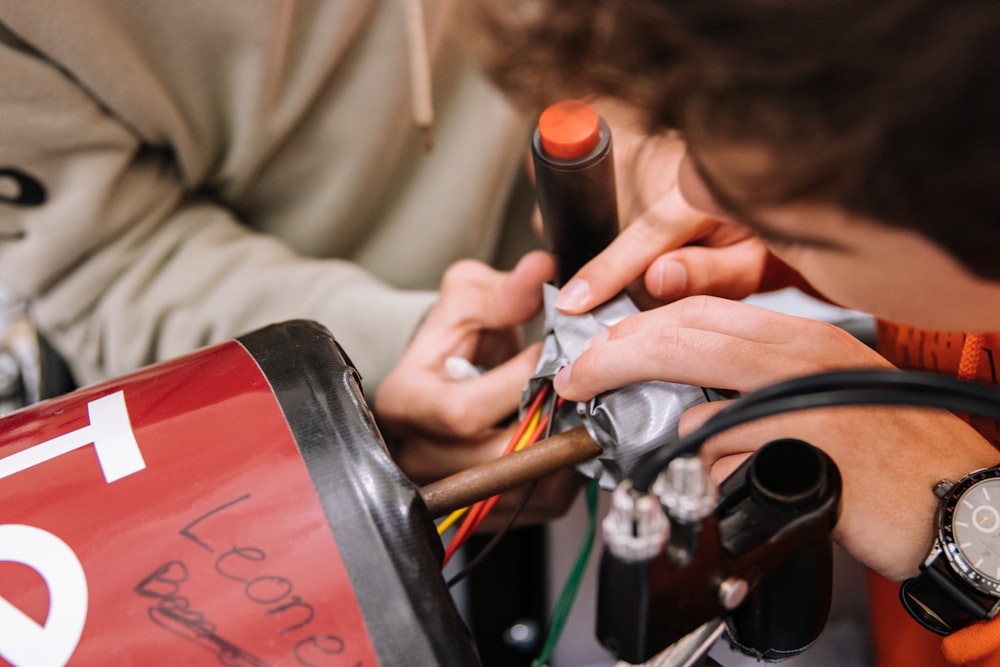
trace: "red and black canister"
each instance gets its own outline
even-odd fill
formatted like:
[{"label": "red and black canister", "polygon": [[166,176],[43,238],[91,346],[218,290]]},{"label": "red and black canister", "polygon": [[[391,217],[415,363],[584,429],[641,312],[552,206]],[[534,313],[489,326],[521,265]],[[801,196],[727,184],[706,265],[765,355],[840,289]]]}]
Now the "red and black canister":
[{"label": "red and black canister", "polygon": [[476,648],[440,576],[441,543],[418,490],[392,462],[362,395],[357,372],[327,330],[311,321],[293,321],[267,327],[238,339],[25,408],[0,420],[0,663],[16,667],[204,665],[316,667],[370,665],[479,664]]}]

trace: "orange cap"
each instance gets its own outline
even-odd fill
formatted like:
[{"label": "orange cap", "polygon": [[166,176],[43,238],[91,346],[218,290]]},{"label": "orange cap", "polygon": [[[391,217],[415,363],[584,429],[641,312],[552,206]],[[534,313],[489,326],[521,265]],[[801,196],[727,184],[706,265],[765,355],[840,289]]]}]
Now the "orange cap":
[{"label": "orange cap", "polygon": [[545,109],[539,117],[538,126],[542,148],[552,157],[563,159],[573,159],[583,157],[596,147],[600,139],[600,127],[598,114],[592,106],[580,100],[565,100],[552,105]]}]

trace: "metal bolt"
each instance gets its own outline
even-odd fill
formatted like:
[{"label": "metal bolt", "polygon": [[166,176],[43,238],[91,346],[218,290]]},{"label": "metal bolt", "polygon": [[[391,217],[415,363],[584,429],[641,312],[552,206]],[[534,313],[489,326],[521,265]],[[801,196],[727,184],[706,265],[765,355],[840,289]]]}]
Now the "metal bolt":
[{"label": "metal bolt", "polygon": [[627,480],[623,480],[612,493],[611,506],[602,523],[602,530],[606,546],[617,557],[632,563],[652,559],[661,551],[669,535],[670,525],[657,497],[647,494],[639,494],[632,491],[631,483]]},{"label": "metal bolt", "polygon": [[653,492],[659,496],[667,513],[672,519],[685,523],[696,523],[713,512],[716,506],[718,491],[716,486],[711,480],[707,469],[698,456],[682,456],[672,460],[666,470],[658,477],[653,486]]},{"label": "metal bolt", "polygon": [[735,577],[729,577],[721,582],[719,586],[718,593],[719,602],[725,609],[730,610],[734,609],[740,605],[746,597],[749,591],[749,587],[747,581],[741,578]]},{"label": "metal bolt", "polygon": [[535,621],[531,620],[521,620],[516,622],[504,631],[502,637],[503,643],[507,646],[518,651],[526,653],[533,653],[537,647],[540,634],[539,624]]}]

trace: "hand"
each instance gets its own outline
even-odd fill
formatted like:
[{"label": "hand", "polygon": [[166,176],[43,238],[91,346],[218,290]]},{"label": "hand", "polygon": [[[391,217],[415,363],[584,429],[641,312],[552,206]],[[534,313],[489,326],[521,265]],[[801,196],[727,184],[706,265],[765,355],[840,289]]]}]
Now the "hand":
[{"label": "hand", "polygon": [[[440,295],[400,362],[381,385],[375,397],[375,411],[383,431],[394,439],[397,464],[415,483],[426,483],[500,456],[517,425],[497,426],[518,411],[521,392],[536,368],[540,344],[521,349],[521,327],[539,312],[542,304],[542,285],[554,275],[554,261],[545,253],[537,252],[526,255],[508,275],[478,262],[463,260],[451,266],[442,279]],[[540,480],[519,520],[519,524],[539,522],[564,515],[579,488],[579,475],[573,470],[563,470]],[[483,529],[496,529],[506,522],[506,515],[517,506],[525,489],[516,489],[504,494],[484,523]],[[480,377],[455,380],[446,373],[447,358],[460,357],[487,369]]]},{"label": "hand", "polygon": [[[956,479],[973,470],[995,464],[1000,458],[996,450],[963,421],[947,411],[863,406],[809,410],[765,419],[724,432],[708,441],[701,452],[717,482],[725,478],[754,450],[772,440],[787,437],[799,438],[824,450],[837,464],[843,478],[843,512],[833,536],[854,558],[895,580],[915,575],[931,544],[937,500],[931,489],[942,478]],[[571,366],[556,377],[556,390],[568,400],[581,400],[631,382],[657,379],[748,392],[791,377],[847,368],[892,368],[883,358],[849,334],[829,324],[786,315],[723,299],[695,297],[630,317],[597,338]],[[727,404],[723,401],[700,405],[686,412],[680,426],[681,436],[690,432]]]},{"label": "hand", "polygon": [[797,274],[768,252],[763,243],[746,228],[727,219],[717,210],[698,209],[685,199],[678,184],[682,166],[688,167],[685,143],[673,133],[657,137],[643,136],[631,121],[619,117],[615,110],[601,109],[612,128],[615,139],[617,187],[623,231],[607,249],[582,268],[561,290],[555,306],[567,313],[584,313],[627,288],[636,303],[643,309],[691,295],[704,294],[740,299],[756,292],[772,290],[802,282]]},{"label": "hand", "polygon": [[[526,255],[509,274],[496,271],[479,262],[464,260],[452,265],[443,276],[439,297],[398,364],[380,386],[373,403],[383,431],[394,437],[397,447],[397,461],[405,472],[418,482],[430,481],[500,455],[513,429],[497,426],[518,410],[521,391],[534,371],[540,349],[538,344],[522,349],[521,327],[539,312],[542,305],[542,285],[554,275],[553,258],[539,251]],[[454,380],[446,373],[446,358],[459,357],[488,370],[477,378]]]}]

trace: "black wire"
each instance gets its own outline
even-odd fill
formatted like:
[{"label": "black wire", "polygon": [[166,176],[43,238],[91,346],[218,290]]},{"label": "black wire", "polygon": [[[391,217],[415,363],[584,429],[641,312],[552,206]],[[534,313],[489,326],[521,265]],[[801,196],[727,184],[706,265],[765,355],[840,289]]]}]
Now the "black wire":
[{"label": "black wire", "polygon": [[[459,572],[446,582],[446,586],[450,588],[469,575],[471,571],[478,567],[490,552],[494,549],[505,534],[509,532],[526,507],[531,496],[535,490],[538,480],[533,480],[527,488],[523,497],[507,522]],[[548,439],[551,435],[556,415],[554,410],[558,394],[550,388],[550,393],[547,399],[547,409],[548,419],[543,437]]]},{"label": "black wire", "polygon": [[937,374],[914,371],[884,370],[852,370],[811,375],[775,384],[737,399],[689,435],[651,453],[637,468],[632,486],[639,492],[647,492],[661,471],[677,456],[694,453],[707,439],[724,431],[747,422],[782,413],[822,407],[869,405],[891,405],[935,408],[1000,419],[1000,391],[993,387]]},{"label": "black wire", "polygon": [[542,437],[548,439],[552,434],[552,432],[556,418],[556,410],[555,408],[558,396],[551,384],[549,386],[550,393],[547,399],[548,403],[547,409],[548,419],[544,433]]},{"label": "black wire", "polygon": [[827,372],[805,376],[774,384],[747,395],[738,401],[740,407],[745,407],[752,404],[787,396],[807,394],[838,389],[902,388],[908,390],[935,392],[945,391],[982,396],[992,399],[1000,394],[995,388],[969,381],[933,373],[918,371],[903,371],[895,369],[858,369]]},{"label": "black wire", "polygon": [[521,500],[504,526],[492,536],[490,540],[457,573],[446,582],[446,587],[451,588],[467,576],[485,560],[486,556],[495,548],[504,535],[508,533],[526,507],[530,498],[536,488],[538,480],[533,480],[528,486]]}]

